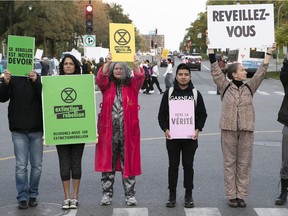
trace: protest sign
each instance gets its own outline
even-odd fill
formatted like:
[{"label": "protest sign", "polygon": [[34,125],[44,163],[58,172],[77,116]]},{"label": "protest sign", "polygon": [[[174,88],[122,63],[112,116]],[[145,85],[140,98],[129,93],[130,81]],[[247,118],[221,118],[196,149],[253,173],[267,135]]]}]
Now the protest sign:
[{"label": "protest sign", "polygon": [[111,23],[109,24],[110,44],[110,51],[112,55],[112,61],[119,61],[132,62],[134,61],[135,47],[135,29],[133,24],[127,24]]},{"label": "protest sign", "polygon": [[44,51],[40,49],[36,49],[35,57],[33,58],[41,60],[42,58],[43,52]]},{"label": "protest sign", "polygon": [[8,55],[7,67],[11,74],[15,76],[28,76],[29,72],[34,69],[34,56],[35,38],[33,37],[29,37],[19,36],[9,35],[8,38],[8,52],[7,57]]},{"label": "protest sign", "polygon": [[168,58],[168,56],[169,50],[167,49],[163,49],[162,52],[161,57],[164,58]]},{"label": "protest sign", "polygon": [[248,5],[229,5],[207,6],[207,15],[209,44],[208,45],[209,48],[231,48],[264,47],[271,46],[275,40],[274,37],[274,13],[273,4],[252,4]]},{"label": "protest sign", "polygon": [[67,76],[45,76],[41,78],[43,87],[42,95],[43,111],[44,133],[44,140],[46,145],[68,144],[96,142],[96,122],[95,99],[95,94],[94,75],[75,75]]},{"label": "protest sign", "polygon": [[192,139],[195,134],[195,121],[194,104],[194,100],[179,100],[169,99],[169,121],[170,133],[171,139]]}]

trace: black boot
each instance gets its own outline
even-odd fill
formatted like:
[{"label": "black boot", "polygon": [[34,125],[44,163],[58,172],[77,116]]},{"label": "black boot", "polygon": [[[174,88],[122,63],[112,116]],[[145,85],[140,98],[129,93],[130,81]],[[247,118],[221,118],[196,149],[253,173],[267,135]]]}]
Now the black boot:
[{"label": "black boot", "polygon": [[287,194],[288,190],[287,192],[288,184],[288,179],[281,179],[281,193],[277,199],[276,198],[275,204],[278,205],[284,205],[286,203],[287,199]]},{"label": "black boot", "polygon": [[194,206],[194,204],[192,194],[192,190],[187,190],[186,188],[185,195],[185,202],[184,207],[187,208],[193,208]]},{"label": "black boot", "polygon": [[172,208],[176,206],[176,189],[170,189],[169,192],[169,198],[166,204],[166,207]]}]

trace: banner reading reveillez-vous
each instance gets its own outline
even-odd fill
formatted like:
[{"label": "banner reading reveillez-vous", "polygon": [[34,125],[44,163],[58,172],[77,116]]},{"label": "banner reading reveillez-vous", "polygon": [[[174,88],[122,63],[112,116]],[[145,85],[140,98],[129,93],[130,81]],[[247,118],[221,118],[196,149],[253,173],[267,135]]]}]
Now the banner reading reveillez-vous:
[{"label": "banner reading reveillez-vous", "polygon": [[8,49],[7,47],[8,52],[7,54],[8,58],[7,65],[7,69],[15,76],[28,76],[29,72],[34,69],[34,54],[35,38],[33,37],[29,37],[17,36],[9,35],[8,38]]},{"label": "banner reading reveillez-vous", "polygon": [[194,104],[194,100],[177,100],[169,99],[169,121],[170,133],[171,139],[192,139],[192,138],[195,134],[195,123]]},{"label": "banner reading reveillez-vous", "polygon": [[253,4],[249,5],[230,5],[208,6],[207,9],[208,35],[210,43],[208,46],[210,48],[236,48],[259,47],[264,47],[271,46],[275,40],[274,39],[274,11],[273,4]]},{"label": "banner reading reveillez-vous", "polygon": [[67,76],[46,76],[41,78],[43,86],[42,96],[44,128],[44,134],[45,144],[50,145],[83,143],[92,142],[96,142],[96,120],[94,79],[94,75],[73,75]]}]

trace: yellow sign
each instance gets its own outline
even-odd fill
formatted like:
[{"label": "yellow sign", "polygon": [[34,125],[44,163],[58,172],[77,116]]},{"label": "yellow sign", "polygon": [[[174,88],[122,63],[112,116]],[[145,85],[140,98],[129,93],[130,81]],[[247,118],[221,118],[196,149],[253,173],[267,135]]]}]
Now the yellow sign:
[{"label": "yellow sign", "polygon": [[127,24],[111,23],[109,24],[110,44],[110,51],[112,54],[112,61],[117,61],[132,62],[134,61],[135,47],[135,34],[134,25],[132,24]]},{"label": "yellow sign", "polygon": [[162,58],[168,58],[168,56],[169,50],[167,49],[163,49],[162,52],[162,56],[161,54]]}]

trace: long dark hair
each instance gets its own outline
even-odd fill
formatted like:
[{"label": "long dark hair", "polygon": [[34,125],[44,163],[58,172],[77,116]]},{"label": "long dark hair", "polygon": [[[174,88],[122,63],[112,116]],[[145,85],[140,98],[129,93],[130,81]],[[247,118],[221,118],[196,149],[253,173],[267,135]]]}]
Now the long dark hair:
[{"label": "long dark hair", "polygon": [[78,61],[74,55],[69,54],[65,54],[61,61],[59,65],[59,74],[61,75],[65,75],[64,70],[64,63],[66,58],[70,58],[73,62],[75,66],[75,70],[73,74],[81,74],[81,65],[79,61]]}]

